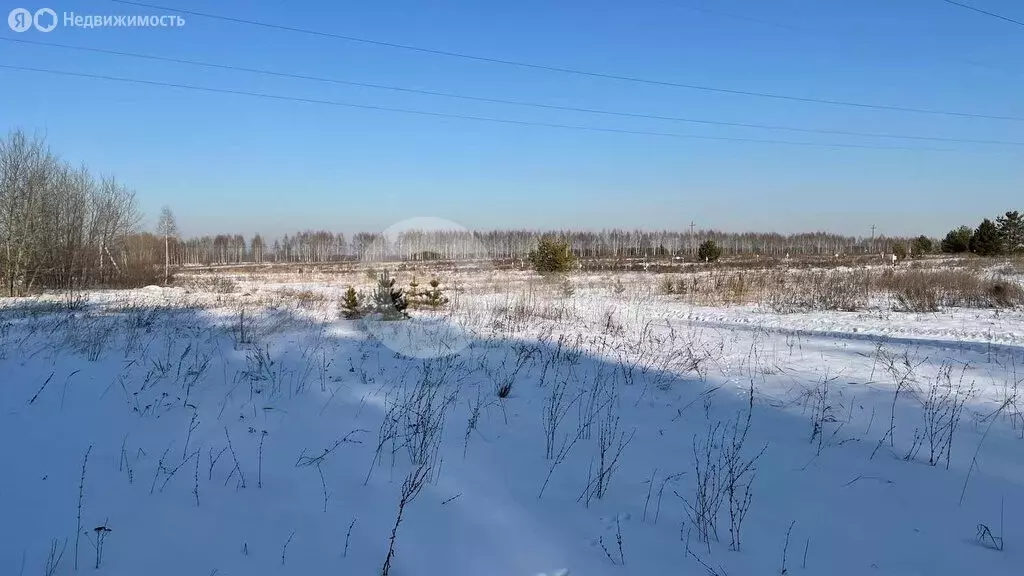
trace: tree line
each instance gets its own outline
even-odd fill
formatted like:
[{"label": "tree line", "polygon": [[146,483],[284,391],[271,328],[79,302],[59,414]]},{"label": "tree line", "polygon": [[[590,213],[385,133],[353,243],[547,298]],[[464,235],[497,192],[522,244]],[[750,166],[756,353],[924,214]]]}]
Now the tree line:
[{"label": "tree line", "polygon": [[983,256],[995,256],[1005,254],[1024,254],[1024,217],[1017,211],[1008,211],[1004,215],[997,217],[995,221],[985,218],[975,229],[968,226],[962,226],[950,231],[939,244],[943,253],[959,253],[970,252]]},{"label": "tree line", "polygon": [[678,231],[658,231],[610,229],[597,232],[574,230],[512,230],[466,231],[408,230],[386,238],[378,233],[359,232],[348,238],[343,232],[301,231],[268,242],[258,233],[248,240],[240,234],[221,234],[174,240],[171,247],[173,263],[179,265],[202,265],[283,262],[294,263],[335,262],[356,259],[375,260],[460,259],[527,259],[542,237],[556,237],[565,241],[574,255],[582,259],[667,258],[695,259],[701,244],[711,239],[725,256],[750,255],[770,256],[878,254],[890,252],[894,244],[905,245],[911,242],[911,238],[878,236],[874,238],[846,236],[822,232],[784,235],[775,233],[732,233],[714,230]]},{"label": "tree line", "polygon": [[690,226],[681,230],[606,229],[601,231],[512,229],[483,231],[409,230],[388,238],[379,233],[360,232],[351,235],[323,230],[303,230],[269,241],[261,235],[219,234],[181,239],[173,214],[168,207],[161,212],[152,233],[141,228],[142,217],[133,191],[112,177],[97,177],[85,167],[75,167],[49,150],[44,140],[16,129],[0,142],[0,294],[17,297],[42,288],[70,290],[99,286],[136,286],[169,281],[171,269],[185,265],[337,262],[356,259],[376,260],[395,259],[511,259],[527,261],[542,237],[558,237],[578,259],[700,259],[699,247],[711,241],[722,256],[760,255],[767,256],[882,254],[910,248],[914,253],[930,252],[935,244],[945,252],[973,252],[983,255],[1024,252],[1024,220],[1018,212],[1009,212],[993,221],[986,219],[977,228],[959,227],[939,242],[924,236],[917,238],[873,236],[869,238],[819,232],[796,234],[760,233],[733,233]]},{"label": "tree line", "polygon": [[112,177],[97,177],[85,167],[75,167],[50,151],[42,138],[29,136],[21,131],[14,131],[0,142],[0,294],[11,296],[24,295],[41,288],[72,290],[92,286],[136,285],[151,282],[157,277],[155,264],[163,260],[158,238],[139,229],[141,217],[133,191]]}]

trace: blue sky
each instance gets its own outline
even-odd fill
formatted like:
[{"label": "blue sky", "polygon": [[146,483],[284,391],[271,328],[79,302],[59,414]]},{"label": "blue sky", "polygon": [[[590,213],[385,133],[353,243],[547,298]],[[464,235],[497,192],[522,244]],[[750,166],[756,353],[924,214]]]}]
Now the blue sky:
[{"label": "blue sky", "polygon": [[[45,135],[52,148],[70,161],[116,176],[134,188],[151,223],[163,203],[171,206],[185,235],[230,232],[275,236],[299,228],[374,231],[416,216],[446,218],[469,228],[627,227],[683,229],[692,221],[705,228],[791,232],[823,229],[866,236],[872,223],[884,234],[934,234],[1012,209],[1024,210],[1024,147],[795,133],[605,116],[448,99],[0,41],[0,63],[340,102],[537,122],[708,136],[918,148],[914,150],[835,148],[675,138],[508,125],[248,97],[0,69],[0,130],[20,128]],[[428,48],[612,74],[814,98],[1024,117],[1024,28],[936,0],[559,0],[466,0],[335,2],[149,0],[158,5]],[[578,76],[458,59],[186,15],[184,27],[32,30],[18,34],[3,26],[0,37],[59,43],[475,96],[656,115],[837,130],[1024,142],[1024,122],[938,116],[784,101]],[[3,15],[16,7],[105,15],[170,14],[102,0],[3,0]],[[1024,5],[1012,0],[963,0],[981,8],[1024,20]]]}]

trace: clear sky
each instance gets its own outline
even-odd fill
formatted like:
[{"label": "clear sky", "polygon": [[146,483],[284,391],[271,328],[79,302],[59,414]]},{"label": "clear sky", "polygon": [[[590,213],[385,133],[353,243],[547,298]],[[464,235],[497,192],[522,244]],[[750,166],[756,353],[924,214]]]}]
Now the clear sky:
[{"label": "clear sky", "polygon": [[[869,148],[840,148],[686,138],[502,124],[0,69],[0,131],[21,127],[45,135],[52,148],[68,160],[117,177],[134,188],[152,224],[162,203],[171,206],[185,235],[225,232],[274,236],[299,228],[375,231],[408,217],[441,217],[470,228],[625,227],[685,229],[692,219],[701,228],[790,232],[824,230],[867,236],[873,223],[882,234],[934,234],[1024,206],[1024,146],[803,133],[612,116],[471,101],[188,65],[0,40],[0,65],[30,67],[374,106],[620,130],[748,139],[864,145]],[[145,0],[153,4],[278,25],[472,55],[670,82],[812,98],[1024,118],[1024,27],[935,0],[409,0],[339,1]],[[1024,142],[1024,121],[932,115],[744,96],[568,74],[444,56],[184,14],[185,27],[30,30],[17,34],[0,21],[0,38],[49,42],[487,98],[703,120],[962,139]],[[169,14],[173,13],[102,0],[2,0],[4,17],[14,7],[103,15]],[[1018,0],[961,0],[984,9],[1024,21],[1024,5]]]}]

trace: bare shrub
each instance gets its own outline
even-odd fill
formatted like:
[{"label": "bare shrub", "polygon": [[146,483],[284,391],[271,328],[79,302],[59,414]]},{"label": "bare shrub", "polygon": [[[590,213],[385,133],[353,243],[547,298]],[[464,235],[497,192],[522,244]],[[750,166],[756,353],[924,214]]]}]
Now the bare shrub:
[{"label": "bare shrub", "polygon": [[991,281],[986,290],[991,298],[994,306],[999,307],[1011,307],[1019,305],[1024,305],[1024,287],[1017,283],[1010,280],[1000,279],[996,279]]},{"label": "bare shrub", "polygon": [[913,445],[907,455],[907,459],[913,458],[920,449],[926,446],[928,450],[928,464],[935,466],[945,459],[945,467],[949,469],[953,439],[965,405],[974,393],[973,383],[965,386],[964,379],[968,366],[964,365],[960,371],[958,382],[953,383],[953,375],[954,365],[945,361],[940,367],[936,376],[930,380],[921,400],[923,428],[916,431]]},{"label": "bare shrub", "polygon": [[86,315],[81,317],[75,316],[69,316],[66,324],[67,330],[65,335],[66,343],[76,352],[86,357],[91,363],[100,359],[110,342],[114,340],[118,326],[107,318]]},{"label": "bare shrub", "polygon": [[715,276],[715,290],[724,304],[740,304],[744,303],[748,300],[752,286],[747,278],[750,275],[740,271],[735,273],[718,275]]},{"label": "bare shrub", "polygon": [[872,299],[891,301],[894,311],[931,312],[947,306],[979,308],[1010,307],[1024,304],[1024,286],[1002,274],[986,277],[984,269],[938,269],[916,266],[903,270],[886,269],[880,272],[876,269],[796,269],[778,268],[689,271],[680,276],[664,275],[657,285],[658,292],[679,297],[693,304],[715,306],[759,303],[775,313],[790,313],[810,311],[859,311],[872,304]]},{"label": "bare shrub", "polygon": [[931,312],[939,310],[939,293],[938,286],[929,281],[929,274],[922,272],[911,272],[900,275],[898,282],[895,274],[889,274],[887,279],[890,284],[891,296],[894,303],[894,308],[904,311],[915,312]]},{"label": "bare shrub", "polygon": [[718,539],[718,517],[723,504],[728,504],[729,519],[730,549],[739,552],[741,545],[741,528],[752,501],[752,485],[755,474],[755,465],[766,450],[766,445],[755,454],[747,455],[745,447],[752,421],[753,389],[751,385],[746,413],[724,423],[720,421],[710,425],[704,439],[698,440],[695,436],[693,442],[695,491],[691,499],[684,499],[684,509],[701,542],[710,545],[711,538]]},{"label": "bare shrub", "polygon": [[532,294],[521,293],[514,297],[511,301],[507,300],[492,307],[491,311],[493,327],[497,330],[508,330],[514,332],[526,328],[531,320],[536,319],[539,304]]},{"label": "bare shrub", "polygon": [[598,421],[598,437],[597,442],[598,452],[597,469],[595,474],[590,478],[579,499],[588,505],[592,498],[602,499],[606,494],[613,474],[617,468],[621,455],[636,433],[635,428],[628,433],[619,429],[619,418],[614,400],[610,399],[605,405],[604,413]]},{"label": "bare shrub", "polygon": [[491,306],[491,316],[489,324],[494,331],[501,332],[519,332],[537,324],[541,320],[557,323],[569,321],[575,318],[576,313],[571,301],[567,297],[556,300],[539,299],[532,291],[518,294],[511,298]]},{"label": "bare shrub", "polygon": [[[811,415],[812,431],[810,439],[811,443],[817,442],[815,454],[819,455],[825,446],[825,436],[827,424],[837,423],[836,415],[841,405],[834,405],[834,400],[829,385],[838,378],[830,377],[826,374],[814,389],[808,392],[811,408]],[[838,425],[832,433],[833,438],[842,428],[842,424]]]},{"label": "bare shrub", "polygon": [[671,276],[665,275],[661,280],[659,284],[660,291],[665,294],[670,295],[676,293],[676,280]]},{"label": "bare shrub", "polygon": [[175,285],[182,287],[188,292],[193,293],[204,293],[227,294],[235,293],[239,291],[239,287],[233,279],[220,275],[198,275],[194,276],[182,276],[175,281]]},{"label": "bare shrub", "polygon": [[702,305],[728,305],[743,304],[755,299],[769,273],[765,270],[753,272],[745,271],[729,271],[713,269],[714,270],[690,273],[680,278],[666,275],[660,282],[659,291],[664,294],[677,295],[692,303]]},{"label": "bare shrub", "polygon": [[412,467],[402,484],[396,517],[389,539],[388,551],[380,572],[381,576],[388,576],[395,553],[398,531],[404,517],[406,507],[421,493],[423,488],[434,478],[441,464],[439,453],[448,409],[455,401],[456,395],[445,395],[443,391],[450,366],[428,363],[423,366],[422,376],[411,391],[403,391],[400,403],[403,412],[401,426],[404,430],[404,444],[407,449]]},{"label": "bare shrub", "polygon": [[725,491],[729,509],[730,550],[739,551],[741,547],[741,528],[752,501],[752,485],[755,475],[755,465],[766,449],[767,444],[756,454],[752,456],[744,455],[744,447],[751,425],[753,402],[753,383],[748,394],[749,402],[745,418],[739,416],[729,424],[729,433],[728,442],[723,448]]},{"label": "bare shrub", "polygon": [[890,405],[890,421],[888,430],[880,439],[870,456],[871,460],[887,439],[891,448],[895,448],[896,412],[896,406],[901,393],[905,389],[913,387],[917,379],[916,373],[918,368],[927,361],[927,357],[919,360],[916,356],[912,358],[909,349],[901,355],[896,355],[884,349],[879,346],[876,356],[876,362],[882,362],[885,369],[891,377],[895,387],[892,401]]},{"label": "bare shrub", "polygon": [[685,511],[691,524],[697,531],[700,542],[709,543],[713,537],[717,540],[717,525],[722,503],[723,493],[721,449],[724,444],[724,430],[721,422],[717,422],[709,426],[704,439],[700,440],[695,436],[692,447],[694,459],[694,494],[690,500],[684,499]]},{"label": "bare shrub", "polygon": [[327,301],[326,296],[322,293],[309,290],[297,290],[285,289],[278,292],[282,297],[295,303],[297,307],[305,309],[313,309]]},{"label": "bare shrub", "polygon": [[905,272],[884,274],[879,279],[879,289],[889,293],[896,309],[904,311],[921,312],[936,311],[943,307],[991,308],[1008,307],[1024,304],[1024,288],[1014,281],[1000,277],[986,278],[978,274],[962,270],[954,270],[922,271],[914,270]]},{"label": "bare shrub", "polygon": [[774,274],[767,286],[765,302],[771,310],[777,313],[787,313],[820,310],[845,311],[856,311],[865,308],[868,304],[871,293],[871,274],[867,271],[812,271],[786,272]]},{"label": "bare shrub", "polygon": [[556,440],[558,436],[558,428],[574,404],[579,399],[579,395],[567,398],[568,379],[556,377],[549,389],[543,410],[542,417],[545,440],[545,459],[550,460],[556,455]]},{"label": "bare shrub", "polygon": [[247,317],[245,308],[239,308],[236,321],[231,324],[231,332],[234,341],[235,349],[255,343],[254,334],[253,320],[251,314]]}]

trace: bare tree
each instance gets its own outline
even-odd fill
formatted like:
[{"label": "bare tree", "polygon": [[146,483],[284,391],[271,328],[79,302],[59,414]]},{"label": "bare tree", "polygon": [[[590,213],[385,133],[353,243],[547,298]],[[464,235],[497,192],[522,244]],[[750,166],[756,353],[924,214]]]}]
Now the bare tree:
[{"label": "bare tree", "polygon": [[157,231],[164,239],[164,250],[165,254],[164,271],[164,283],[168,283],[169,273],[170,256],[169,247],[169,241],[171,237],[177,237],[178,231],[176,221],[172,211],[168,206],[164,206],[161,211],[157,224]]},{"label": "bare tree", "polygon": [[[85,167],[75,168],[50,152],[41,137],[32,138],[19,130],[0,140],[0,272],[3,278],[3,292],[11,296],[23,295],[37,288],[55,288],[71,292],[86,284],[98,285],[114,280],[133,282],[123,269],[127,265],[129,239],[135,233],[139,219],[134,193],[111,178],[97,180]],[[152,263],[140,262],[137,270],[145,270]]]}]

